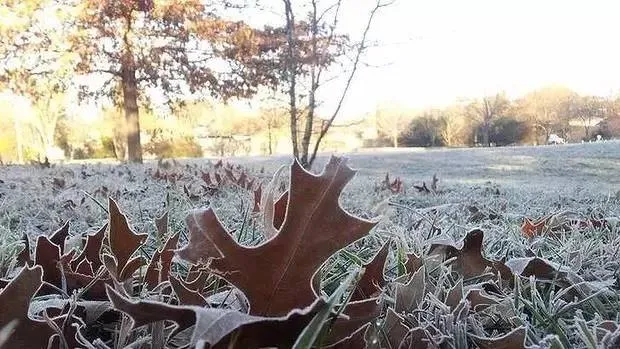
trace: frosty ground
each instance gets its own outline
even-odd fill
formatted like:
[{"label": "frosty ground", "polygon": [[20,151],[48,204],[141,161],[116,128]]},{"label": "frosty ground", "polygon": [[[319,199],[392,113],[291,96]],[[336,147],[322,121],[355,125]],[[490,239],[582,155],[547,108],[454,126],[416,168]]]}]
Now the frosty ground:
[{"label": "frosty ground", "polygon": [[[620,175],[620,142],[533,147],[379,151],[347,154],[350,166],[359,171],[339,200],[346,210],[363,218],[377,219],[379,223],[368,238],[347,248],[349,258],[342,252],[325,265],[324,270],[338,270],[339,275],[352,266],[350,255],[366,262],[386,241],[392,241],[393,248],[386,272],[389,278],[394,276],[397,250],[428,258],[430,245],[439,238],[457,240],[476,227],[484,232],[483,255],[494,260],[538,256],[555,263],[565,273],[569,270],[597,299],[567,302],[564,298],[544,291],[546,283],[535,284],[542,291],[539,295],[526,287],[509,291],[503,300],[516,306],[500,316],[513,327],[527,322],[529,339],[544,348],[554,338],[562,342],[565,348],[590,348],[597,345],[577,324],[584,319],[594,332],[602,320],[619,321],[617,307],[620,301],[620,264],[617,257],[620,252]],[[261,221],[253,211],[253,192],[231,185],[212,191],[206,190],[201,174],[214,170],[215,159],[192,159],[166,163],[148,162],[144,165],[77,164],[59,165],[46,169],[31,167],[0,167],[0,270],[12,270],[22,234],[29,236],[31,242],[39,234],[49,234],[69,220],[71,235],[78,237],[97,230],[107,221],[107,197],[114,198],[136,232],[150,233],[150,241],[154,241],[155,218],[169,211],[170,230],[181,234],[181,245],[187,242],[185,219],[190,209],[211,206],[225,225],[241,243],[252,245],[263,242]],[[292,164],[289,156],[268,157],[243,157],[226,160],[245,167],[249,175],[265,185],[279,166]],[[536,218],[549,217],[564,227],[562,232],[529,237],[524,236],[521,226],[526,218]],[[400,178],[404,184],[402,192],[394,193],[382,183],[387,172],[391,179]],[[414,188],[426,181],[428,187],[433,174],[440,178],[435,192],[420,192]],[[443,333],[447,342],[456,343],[459,331],[447,328]],[[428,282],[454,285],[443,275]],[[322,155],[313,169],[319,172],[328,157]],[[175,180],[162,179],[161,173],[175,174]],[[491,333],[473,329],[483,336]],[[429,326],[434,321],[431,315],[427,320]],[[590,222],[605,222],[596,226]]]},{"label": "frosty ground", "polygon": [[[359,172],[346,190],[343,198],[345,206],[365,216],[372,216],[374,207],[391,195],[387,192],[374,190],[388,173],[403,180],[405,192],[397,195],[393,199],[412,201],[417,207],[446,203],[463,203],[467,201],[485,201],[484,193],[495,187],[500,191],[501,198],[514,205],[516,216],[530,216],[543,215],[558,209],[591,210],[604,206],[608,211],[604,215],[617,215],[617,205],[611,204],[620,199],[620,141],[551,146],[454,149],[406,149],[343,154],[349,158],[349,165]],[[183,210],[207,204],[222,205],[218,201],[207,198],[191,202],[185,198],[181,187],[156,181],[149,174],[157,168],[156,162],[148,162],[143,166],[99,164],[95,162],[91,164],[70,164],[47,169],[17,166],[0,168],[0,227],[15,234],[25,233],[31,236],[50,232],[68,219],[80,230],[96,227],[105,213],[94,200],[105,203],[107,194],[114,197],[138,226],[151,225],[148,221],[163,211],[167,195],[181,199],[179,205],[174,208],[182,218]],[[246,166],[266,182],[277,168],[292,163],[290,156],[240,157],[227,160]],[[411,186],[428,183],[434,174],[438,176],[441,195],[426,195],[418,194]],[[191,159],[178,162],[208,169],[213,159]],[[189,188],[198,188],[201,182],[198,177],[186,182]],[[313,168],[318,172],[322,168],[327,156],[321,156]],[[265,170],[263,175],[258,173],[261,168]]]}]

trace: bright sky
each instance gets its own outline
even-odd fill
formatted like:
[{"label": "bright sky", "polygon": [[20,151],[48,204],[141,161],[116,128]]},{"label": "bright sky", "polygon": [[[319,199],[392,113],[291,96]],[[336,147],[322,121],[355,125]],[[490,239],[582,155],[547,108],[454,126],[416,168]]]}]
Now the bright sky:
[{"label": "bright sky", "polygon": [[[357,77],[342,115],[347,116],[373,110],[377,104],[389,104],[417,108],[451,103],[459,98],[474,97],[505,90],[510,96],[519,96],[530,90],[550,84],[562,84],[582,94],[610,95],[620,89],[620,2],[612,0],[396,0],[395,4],[382,10],[375,23],[373,36],[383,41],[385,46],[371,52],[368,62],[382,66],[378,68],[364,68]],[[352,28],[362,25],[367,15],[367,8],[347,9],[343,25]]]}]

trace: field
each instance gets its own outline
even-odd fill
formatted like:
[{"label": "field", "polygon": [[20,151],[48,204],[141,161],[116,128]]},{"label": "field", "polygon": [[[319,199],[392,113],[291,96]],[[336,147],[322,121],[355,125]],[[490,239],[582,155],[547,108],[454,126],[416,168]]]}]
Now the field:
[{"label": "field", "polygon": [[[611,142],[555,146],[478,149],[403,150],[347,154],[349,166],[359,171],[340,195],[340,204],[347,211],[361,218],[379,220],[368,236],[327,258],[321,269],[321,292],[330,308],[344,312],[363,309],[361,316],[327,322],[331,315],[322,310],[308,310],[305,303],[288,310],[304,309],[313,315],[297,331],[298,339],[276,343],[282,347],[326,347],[354,334],[337,348],[358,348],[363,340],[369,348],[477,348],[530,348],[620,348],[620,235],[620,142]],[[113,198],[135,232],[148,234],[148,240],[135,253],[149,259],[157,246],[163,248],[164,236],[179,233],[179,248],[196,239],[195,232],[188,231],[185,220],[201,222],[193,209],[210,206],[232,236],[243,245],[260,246],[265,240],[265,193],[274,192],[276,198],[288,189],[289,166],[282,173],[281,181],[269,182],[279,166],[292,164],[289,157],[237,158],[218,164],[216,159],[151,162],[143,166],[99,164],[55,166],[51,168],[19,167],[0,167],[0,277],[13,278],[20,269],[15,256],[22,246],[21,237],[26,233],[33,248],[38,235],[49,235],[70,221],[69,236],[63,248],[82,247],[84,234],[94,234],[107,222],[116,219],[109,198]],[[120,320],[93,320],[83,323],[88,341],[99,338],[102,345],[117,349],[138,341],[155,342],[155,330],[147,326],[131,330],[125,317]],[[355,283],[352,272],[389,242],[389,250],[385,272],[370,282],[378,292],[356,299],[357,292],[367,280],[362,277],[352,296],[346,286]],[[215,340],[212,327],[199,337],[197,325],[188,329],[192,345],[203,342],[215,344],[222,338],[230,345],[233,330],[249,348],[261,342],[239,330],[247,324],[241,320]],[[197,251],[186,251],[183,258],[175,257],[171,273],[188,282]],[[278,318],[282,325],[259,323],[267,329],[290,330],[292,318],[259,310],[249,291],[250,314]],[[337,243],[347,226],[325,227],[319,218],[315,234],[327,234],[326,247]],[[195,291],[213,307],[213,297],[231,288],[217,281]],[[292,200],[289,212],[319,210],[310,203]],[[83,292],[69,297],[67,280],[57,285],[75,304],[88,300]],[[235,306],[225,299],[216,305],[243,313],[245,298],[239,297]],[[32,307],[51,298],[37,294],[31,303],[31,318],[46,324]],[[111,298],[116,308],[136,319],[141,316],[122,302]],[[158,230],[154,221],[168,211],[168,233]],[[174,348],[184,333],[158,341]],[[151,290],[130,294],[134,298],[158,295]],[[152,323],[168,326],[170,318],[154,317]],[[216,273],[237,286],[242,282],[227,274]],[[320,171],[329,159],[326,155],[313,167]],[[370,297],[380,308],[368,310]],[[180,296],[167,303],[184,304]],[[475,245],[482,234],[482,251]],[[113,237],[106,242],[114,253]],[[432,187],[434,174],[440,180]],[[141,278],[144,269],[135,268]],[[233,174],[227,178],[226,168]]]}]

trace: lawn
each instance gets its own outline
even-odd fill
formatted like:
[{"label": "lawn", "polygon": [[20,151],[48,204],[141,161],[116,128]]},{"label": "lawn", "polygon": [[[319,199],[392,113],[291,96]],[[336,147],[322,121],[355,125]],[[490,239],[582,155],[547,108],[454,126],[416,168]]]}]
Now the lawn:
[{"label": "lawn", "polygon": [[[620,303],[620,224],[620,142],[533,147],[380,151],[346,154],[350,166],[358,171],[338,200],[346,211],[365,220],[377,220],[377,225],[368,232],[360,232],[354,221],[330,218],[337,210],[337,195],[317,195],[323,183],[313,176],[288,183],[291,159],[283,157],[227,159],[221,167],[212,160],[185,160],[137,165],[90,164],[57,166],[47,169],[16,167],[0,167],[0,277],[16,279],[21,236],[27,234],[33,251],[38,235],[49,235],[69,221],[70,227],[64,250],[82,249],[84,234],[95,234],[108,220],[111,225],[103,249],[114,256],[118,273],[115,277],[108,262],[101,270],[126,286],[107,281],[114,307],[135,319],[146,310],[144,303],[138,315],[126,298],[158,300],[166,317],[148,317],[155,324],[130,330],[129,319],[112,310],[107,298],[98,299],[92,290],[59,280],[58,292],[37,293],[32,300],[29,320],[43,325],[42,308],[60,308],[62,314],[72,302],[88,310],[85,302],[97,302],[102,313],[81,315],[82,332],[88,341],[100,340],[101,344],[115,349],[140,341],[177,348],[178,343],[259,346],[266,344],[253,330],[295,333],[295,338],[267,344],[283,347],[326,347],[352,336],[336,345],[341,348],[386,347],[494,348],[506,343],[506,348],[617,348],[620,343],[619,317]],[[135,233],[148,234],[145,244],[133,248],[136,256],[152,259],[156,247],[165,252],[165,238],[178,233],[180,246],[197,246],[199,236],[211,236],[214,226],[206,224],[198,208],[211,207],[231,236],[243,246],[266,247],[264,256],[273,256],[274,271],[253,270],[250,256],[228,273],[207,268],[204,276],[208,282],[191,294],[237,320],[227,332],[209,322],[217,314],[181,307],[187,302],[174,287],[177,297],[169,296],[173,276],[190,283],[200,257],[215,257],[197,248],[176,255],[169,275],[140,291],[146,269],[138,266],[133,274],[121,276],[122,260],[110,232],[119,230],[116,203]],[[278,288],[277,300],[261,309],[258,285],[274,278],[280,256],[289,252],[286,246],[268,249],[265,207],[270,207],[268,193],[283,194],[290,185],[305,186],[304,199],[292,199],[282,229],[300,235],[294,244],[311,257],[286,262],[280,280],[308,275],[298,293],[298,305],[286,307],[286,290]],[[320,289],[313,289],[324,305],[304,303],[303,289],[311,283],[306,264],[320,266]],[[209,325],[190,324],[178,334],[172,332],[170,320],[180,311],[193,311]],[[355,272],[386,244],[387,260],[383,274],[369,271],[383,269],[382,254],[366,270],[366,274],[356,285]],[[157,229],[155,220],[168,212],[168,229]],[[331,321],[329,310],[338,310],[351,317]],[[385,184],[385,175],[403,182],[400,188]],[[285,164],[279,180],[270,185],[273,173]],[[247,285],[235,275],[250,275],[255,284]],[[167,337],[156,338],[155,328],[166,328]],[[295,315],[274,311],[278,306],[301,313]],[[328,156],[320,157],[315,169],[323,169]],[[187,230],[186,217],[200,228]],[[361,297],[359,291],[365,287],[375,292]],[[18,324],[12,338],[21,342]],[[434,174],[439,180],[435,188],[430,185]],[[125,234],[120,245],[132,244]],[[243,318],[247,311],[260,320]],[[240,292],[215,275],[237,285]],[[306,217],[312,224],[300,230]],[[45,282],[50,267],[43,267]],[[225,270],[226,262],[213,262]],[[339,191],[330,185],[325,192]],[[259,197],[262,207],[254,207]]]}]

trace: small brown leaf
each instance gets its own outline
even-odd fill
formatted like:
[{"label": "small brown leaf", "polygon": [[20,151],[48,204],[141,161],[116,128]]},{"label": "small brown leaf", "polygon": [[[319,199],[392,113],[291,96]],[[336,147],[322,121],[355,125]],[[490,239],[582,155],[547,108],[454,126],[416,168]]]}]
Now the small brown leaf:
[{"label": "small brown leaf", "polygon": [[408,258],[406,263],[405,264],[406,271],[409,273],[415,273],[423,264],[423,259],[418,256],[414,253],[410,253],[406,255]]},{"label": "small brown leaf", "polygon": [[410,329],[403,322],[406,321],[391,308],[388,308],[387,313],[383,326],[383,330],[386,335],[385,337],[389,343],[389,346],[385,346],[383,347],[395,348],[399,348],[401,344],[405,339]]},{"label": "small brown leaf", "polygon": [[94,234],[86,236],[86,242],[84,247],[79,256],[71,262],[71,266],[74,271],[78,266],[83,260],[87,260],[91,264],[93,271],[97,271],[102,264],[100,256],[100,253],[103,242],[105,236],[105,232],[107,228],[107,223]]},{"label": "small brown leaf", "polygon": [[152,289],[161,282],[168,280],[170,273],[171,264],[178,241],[179,235],[178,233],[169,238],[164,245],[161,250],[156,250],[153,255],[145,273],[144,281],[147,289]]},{"label": "small brown leaf", "polygon": [[482,275],[488,269],[495,273],[497,272],[492,261],[485,258],[482,253],[483,233],[480,229],[474,229],[468,233],[463,240],[456,243],[445,240],[431,245],[430,254],[438,254],[443,256],[444,260],[455,258],[452,263],[454,270],[458,272],[466,279]]},{"label": "small brown leaf", "polygon": [[525,327],[520,327],[500,337],[493,338],[481,337],[469,334],[470,336],[477,345],[482,349],[525,349],[526,329]]},{"label": "small brown leaf", "polygon": [[389,251],[390,242],[387,241],[368,264],[364,265],[365,270],[351,297],[351,301],[356,301],[375,297],[384,287],[386,283],[384,276],[384,269]]},{"label": "small brown leaf", "polygon": [[52,234],[49,238],[49,240],[60,248],[60,253],[61,255],[65,253],[64,248],[65,250],[65,241],[67,238],[69,234],[69,221],[67,221],[63,226]]},{"label": "small brown leaf", "polygon": [[195,325],[190,345],[203,349],[206,345],[210,348],[218,348],[237,347],[242,348],[285,347],[291,347],[301,332],[313,317],[316,312],[324,306],[324,302],[318,300],[309,307],[302,310],[295,309],[283,317],[269,318],[254,316],[235,311],[220,309],[185,306],[174,306],[159,302],[147,301],[132,302],[110,287],[107,288],[108,295],[115,308],[129,315],[133,323],[132,327],[138,327],[154,322],[167,320],[175,322],[178,326],[173,335],[183,330]]},{"label": "small brown leaf", "polygon": [[407,284],[403,284],[398,282],[395,283],[395,300],[396,298],[395,311],[398,313],[407,312],[416,309],[425,297],[425,288],[426,284],[425,277],[426,271],[424,266],[415,273],[413,275]]},{"label": "small brown leaf", "polygon": [[17,324],[10,334],[5,344],[6,348],[46,348],[50,337],[54,335],[54,331],[43,321],[36,321],[29,318],[28,313],[29,306],[32,298],[37,292],[42,284],[43,268],[40,266],[35,266],[31,268],[27,267],[22,268],[18,275],[7,284],[0,292],[0,303],[2,306],[2,311],[0,311],[0,330],[17,319]]},{"label": "small brown leaf", "polygon": [[108,237],[111,250],[116,259],[117,265],[117,270],[122,271],[134,253],[147,237],[147,234],[137,234],[132,231],[128,224],[126,216],[122,213],[120,211],[115,201],[111,198],[109,198],[109,233]]},{"label": "small brown leaf", "polygon": [[62,275],[60,270],[57,265],[60,260],[60,247],[50,241],[48,237],[40,235],[37,240],[37,243],[35,247],[35,265],[41,266],[43,271],[43,280],[51,284],[59,287],[61,285]]},{"label": "small brown leaf", "polygon": [[207,300],[198,292],[188,289],[180,280],[173,276],[169,276],[169,281],[174,291],[177,296],[180,305],[186,305],[199,306],[203,307],[207,305]]},{"label": "small brown leaf", "polygon": [[536,257],[530,257],[526,258],[515,258],[510,260],[505,263],[506,267],[510,269],[515,274],[525,277],[534,276],[539,279],[550,280],[556,279],[563,275],[564,273],[560,271],[561,267],[550,261]]},{"label": "small brown leaf", "polygon": [[160,217],[155,219],[155,224],[157,232],[158,241],[162,241],[165,236],[167,236],[168,232],[169,211],[167,211]]},{"label": "small brown leaf", "polygon": [[331,346],[345,340],[355,334],[360,328],[365,327],[370,323],[374,323],[381,314],[382,308],[382,304],[378,298],[371,299],[350,302],[346,305],[342,312],[346,317],[340,317],[336,319],[331,326],[326,340],[323,344]]},{"label": "small brown leaf", "polygon": [[23,248],[17,256],[17,266],[20,267],[18,266],[32,265],[33,262],[31,256],[29,239],[27,235],[24,233],[21,240],[24,244]]}]

